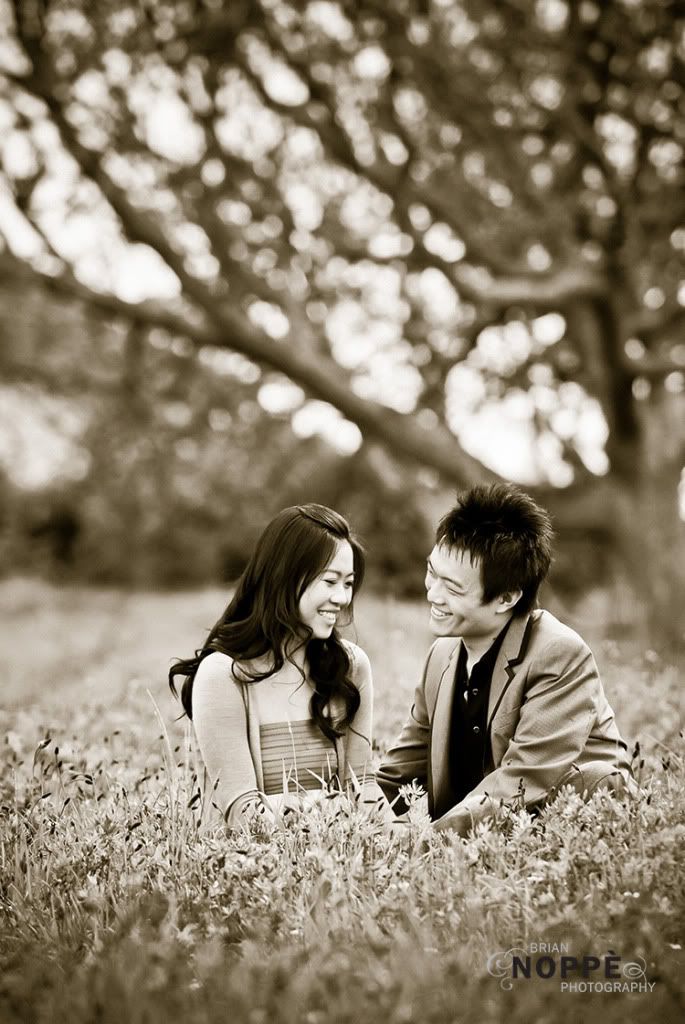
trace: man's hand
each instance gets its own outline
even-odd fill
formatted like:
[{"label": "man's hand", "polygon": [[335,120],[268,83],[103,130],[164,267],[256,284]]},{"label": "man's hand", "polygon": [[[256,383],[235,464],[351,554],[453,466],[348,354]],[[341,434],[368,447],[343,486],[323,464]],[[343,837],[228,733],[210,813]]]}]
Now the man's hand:
[{"label": "man's hand", "polygon": [[453,808],[434,823],[433,827],[436,832],[457,835],[465,838],[470,830],[473,826],[473,820],[471,815],[468,811]]}]

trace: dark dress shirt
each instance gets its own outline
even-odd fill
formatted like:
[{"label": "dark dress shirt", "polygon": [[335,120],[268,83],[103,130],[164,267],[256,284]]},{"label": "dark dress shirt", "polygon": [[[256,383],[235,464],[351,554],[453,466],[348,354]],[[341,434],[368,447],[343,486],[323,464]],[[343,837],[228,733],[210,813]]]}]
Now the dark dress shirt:
[{"label": "dark dress shirt", "polygon": [[456,678],[452,708],[449,757],[451,787],[456,805],[485,777],[485,766],[490,756],[490,747],[487,731],[487,712],[492,675],[496,660],[509,625],[508,623],[497,636],[490,647],[474,666],[469,677],[467,673],[467,650],[462,642],[456,670]]}]

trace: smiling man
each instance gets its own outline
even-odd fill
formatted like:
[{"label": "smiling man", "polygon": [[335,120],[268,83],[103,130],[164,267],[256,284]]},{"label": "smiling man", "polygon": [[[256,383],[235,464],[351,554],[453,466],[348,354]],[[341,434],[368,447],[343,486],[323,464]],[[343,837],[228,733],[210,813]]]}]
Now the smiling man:
[{"label": "smiling man", "polygon": [[437,830],[453,830],[464,836],[481,819],[522,805],[533,811],[552,798],[561,786],[568,784],[588,795],[601,785],[617,790],[631,785],[630,762],[590,650],[580,636],[546,611],[537,608],[537,594],[551,564],[552,530],[549,515],[526,494],[510,484],[477,487],[461,495],[456,506],[441,520],[427,565],[425,582],[432,633],[437,637],[429,652],[407,722],[376,776],[397,814],[406,810],[398,787],[415,780],[427,789],[430,815]]}]

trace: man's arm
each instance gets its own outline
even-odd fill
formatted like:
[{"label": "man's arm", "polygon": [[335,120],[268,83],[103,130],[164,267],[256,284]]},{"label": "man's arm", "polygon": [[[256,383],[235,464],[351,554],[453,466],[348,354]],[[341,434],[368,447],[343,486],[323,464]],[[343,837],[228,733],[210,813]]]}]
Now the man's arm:
[{"label": "man's arm", "polygon": [[596,717],[595,699],[600,687],[598,671],[593,656],[585,644],[571,643],[565,639],[552,643],[536,660],[540,667],[531,666],[531,679],[514,733],[500,765],[483,779],[464,799],[435,823],[436,830],[454,830],[463,836],[477,822],[496,812],[501,802],[517,804],[522,793],[526,807],[541,801],[577,760],[586,744]]},{"label": "man's arm", "polygon": [[426,704],[425,687],[428,667],[435,648],[435,642],[431,647],[424,663],[421,680],[415,690],[414,699],[409,715],[395,744],[389,749],[376,773],[376,778],[388,801],[393,804],[393,809],[398,816],[407,810],[407,805],[399,795],[399,788],[415,780],[426,789],[428,772],[428,744],[430,725]]}]

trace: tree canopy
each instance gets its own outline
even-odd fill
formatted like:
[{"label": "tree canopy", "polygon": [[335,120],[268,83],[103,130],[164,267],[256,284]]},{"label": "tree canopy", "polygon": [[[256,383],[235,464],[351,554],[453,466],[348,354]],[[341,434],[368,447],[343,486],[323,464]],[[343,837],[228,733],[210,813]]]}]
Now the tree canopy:
[{"label": "tree canopy", "polygon": [[[683,462],[682,399],[685,358],[685,171],[685,11],[677,0],[610,0],[604,3],[551,0],[369,0],[140,2],[67,0],[2,0],[7,39],[0,49],[5,250],[0,260],[7,275],[26,262],[45,283],[131,325],[185,339],[198,353],[225,348],[244,357],[263,383],[280,385],[280,401],[294,410],[309,398],[330,404],[351,447],[370,437],[458,484],[495,475],[464,443],[464,425],[479,408],[515,399],[535,430],[540,480],[585,494],[609,483],[636,493],[647,462],[668,457],[670,506]],[[588,418],[607,443],[588,443]]]}]

